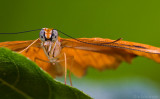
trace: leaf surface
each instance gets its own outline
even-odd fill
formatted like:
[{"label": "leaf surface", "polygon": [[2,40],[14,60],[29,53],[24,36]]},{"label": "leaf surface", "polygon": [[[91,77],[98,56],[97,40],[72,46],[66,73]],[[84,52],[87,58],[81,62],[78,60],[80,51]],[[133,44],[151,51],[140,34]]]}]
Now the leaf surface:
[{"label": "leaf surface", "polygon": [[13,98],[20,99],[90,99],[90,97],[77,89],[63,84],[54,80],[50,75],[45,72],[34,63],[28,59],[21,55],[11,51],[5,48],[0,48],[0,98],[3,99],[15,99]]}]

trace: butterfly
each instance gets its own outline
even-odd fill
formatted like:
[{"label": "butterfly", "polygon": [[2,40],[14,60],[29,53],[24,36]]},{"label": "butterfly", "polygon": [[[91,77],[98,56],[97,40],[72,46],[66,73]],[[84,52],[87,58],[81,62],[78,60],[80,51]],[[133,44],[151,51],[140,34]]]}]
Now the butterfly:
[{"label": "butterfly", "polygon": [[[144,44],[136,43],[135,42],[123,41],[120,37],[120,39],[115,40],[100,38],[74,38],[56,29],[42,28],[41,30],[40,28],[39,38],[35,40],[21,41],[16,41],[2,42],[0,43],[0,47],[6,47],[12,50],[20,53],[27,57],[31,60],[33,61],[40,67],[44,70],[48,72],[52,77],[60,76],[64,74],[64,71],[66,76],[67,69],[72,72],[72,73],[78,77],[81,77],[86,74],[86,71],[88,67],[93,67],[99,70],[111,69],[115,69],[116,68],[123,62],[131,63],[132,59],[138,56],[142,56],[153,60],[159,63],[160,63],[160,48]],[[61,38],[58,34],[58,32],[70,37],[70,39],[66,38]],[[22,32],[14,33],[15,34],[29,32],[31,31],[24,31],[26,32]],[[8,34],[6,33],[0,33],[1,34]],[[38,31],[36,30],[30,30],[33,31]]]}]

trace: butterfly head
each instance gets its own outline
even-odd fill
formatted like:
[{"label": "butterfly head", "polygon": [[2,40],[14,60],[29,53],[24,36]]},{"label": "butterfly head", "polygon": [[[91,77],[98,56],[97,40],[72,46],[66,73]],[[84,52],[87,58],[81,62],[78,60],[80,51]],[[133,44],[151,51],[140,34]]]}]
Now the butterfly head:
[{"label": "butterfly head", "polygon": [[52,41],[53,42],[57,40],[58,38],[58,34],[57,30],[46,28],[42,28],[40,32],[40,36],[39,34],[41,40],[44,41]]}]

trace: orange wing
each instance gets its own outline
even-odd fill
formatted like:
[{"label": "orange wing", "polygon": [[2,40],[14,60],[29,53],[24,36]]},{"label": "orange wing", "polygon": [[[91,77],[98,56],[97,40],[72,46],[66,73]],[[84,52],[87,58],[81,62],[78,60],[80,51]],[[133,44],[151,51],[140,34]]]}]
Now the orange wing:
[{"label": "orange wing", "polygon": [[18,52],[24,49],[31,44],[34,40],[31,40],[27,41],[12,41],[4,42],[0,42],[0,47],[6,47],[14,51],[17,51]]},{"label": "orange wing", "polygon": [[[143,56],[153,60],[160,63],[160,50],[159,48],[143,44],[125,41],[120,41],[113,43],[107,44],[107,43],[115,41],[114,40],[98,38],[81,38],[77,40],[83,41],[79,42],[73,39],[66,39],[60,38],[62,49],[61,53],[66,53],[67,55],[67,59],[68,69],[73,72],[76,76],[80,77],[84,75],[86,70],[88,66],[91,66],[97,69],[102,70],[106,69],[115,68],[123,61],[130,63],[132,59],[138,55],[139,56]],[[54,77],[59,74],[59,76],[63,74],[63,71],[61,65],[64,66],[64,57],[60,57],[59,60],[63,62],[60,62],[60,64],[53,65],[44,61],[49,61],[40,45],[40,40],[38,40],[34,45],[27,50],[22,53],[24,55],[34,61],[43,69],[49,73]],[[29,41],[18,41],[4,42],[0,43],[0,47],[6,47],[14,51],[18,52],[24,49],[34,41],[35,40],[31,40]],[[92,43],[92,45],[90,44],[85,44],[88,43]],[[87,42],[85,43],[81,43],[83,42]]]},{"label": "orange wing", "polygon": [[[33,47],[28,48],[26,51],[22,52],[22,54],[30,59],[35,62],[36,62],[37,65],[47,72],[53,77],[60,76],[63,74],[63,69],[61,65],[59,64],[54,65],[50,63],[43,50],[40,46],[41,41],[39,40],[33,45],[31,46]],[[0,43],[0,47],[6,47],[12,50],[17,52],[21,51],[30,45],[34,40],[30,40],[28,41],[18,41],[2,42]]]},{"label": "orange wing", "polygon": [[[143,56],[153,60],[159,63],[160,63],[160,48],[155,47],[143,44],[125,41],[118,41],[114,43],[109,43],[111,42],[115,41],[114,40],[98,38],[79,38],[80,42],[73,39],[65,39],[61,38],[61,43],[63,48],[61,53],[66,53],[69,58],[68,60],[71,61],[71,57],[74,57],[74,59],[72,58],[73,62],[72,67],[69,66],[72,64],[69,64],[68,68],[72,71],[75,75],[80,77],[84,75],[86,70],[88,66],[91,66],[97,69],[102,70],[110,68],[115,68],[123,61],[130,63],[133,58],[137,56]],[[90,44],[85,44],[88,43],[92,43],[92,45]],[[86,42],[87,43],[82,43],[82,42]],[[71,62],[67,62],[67,63],[71,63]]]}]

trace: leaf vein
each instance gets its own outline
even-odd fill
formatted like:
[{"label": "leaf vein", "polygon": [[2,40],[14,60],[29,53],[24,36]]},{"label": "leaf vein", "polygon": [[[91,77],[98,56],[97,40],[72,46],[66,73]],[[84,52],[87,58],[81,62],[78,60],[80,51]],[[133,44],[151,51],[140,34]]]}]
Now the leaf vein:
[{"label": "leaf vein", "polygon": [[33,99],[31,97],[22,91],[18,89],[12,85],[0,78],[0,82],[1,82],[5,85],[9,87],[15,91],[26,97],[28,99]]}]

